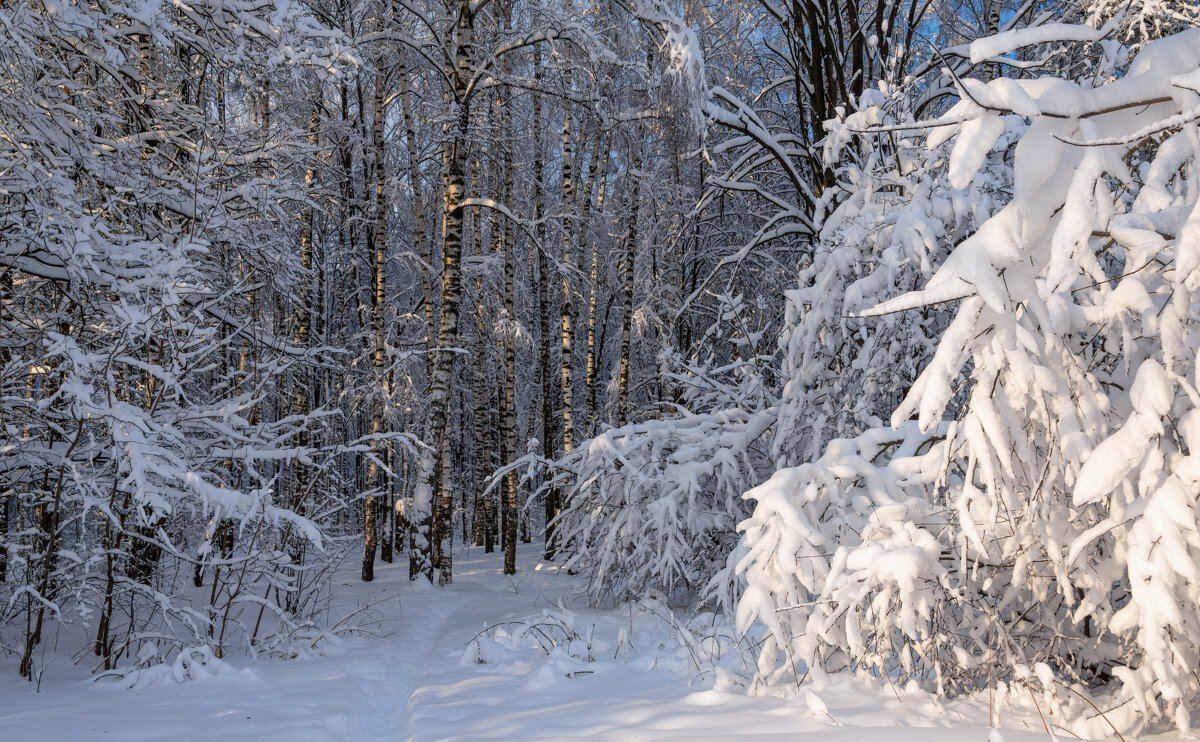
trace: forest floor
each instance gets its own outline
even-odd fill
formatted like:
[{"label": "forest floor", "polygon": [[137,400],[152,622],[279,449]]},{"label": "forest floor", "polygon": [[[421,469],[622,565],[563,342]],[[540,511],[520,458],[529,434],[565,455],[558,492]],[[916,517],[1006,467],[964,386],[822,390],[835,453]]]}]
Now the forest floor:
[{"label": "forest floor", "polygon": [[374,583],[363,584],[347,570],[335,584],[337,599],[329,615],[341,621],[338,638],[319,641],[311,655],[294,661],[234,658],[193,668],[184,680],[168,676],[132,689],[119,682],[98,681],[65,658],[48,666],[39,688],[17,678],[9,660],[0,664],[0,741],[9,742],[64,740],[279,742],[569,739],[662,740],[790,739],[817,742],[996,742],[1022,742],[1049,739],[1033,709],[1008,707],[998,716],[1003,736],[988,731],[987,698],[942,703],[923,693],[845,677],[797,688],[748,695],[743,684],[750,674],[730,627],[708,615],[682,621],[655,599],[614,610],[594,610],[580,597],[580,580],[538,562],[539,545],[520,549],[518,575],[500,576],[501,555],[474,549],[456,557],[454,585],[445,589],[407,581],[407,564],[379,565]]}]

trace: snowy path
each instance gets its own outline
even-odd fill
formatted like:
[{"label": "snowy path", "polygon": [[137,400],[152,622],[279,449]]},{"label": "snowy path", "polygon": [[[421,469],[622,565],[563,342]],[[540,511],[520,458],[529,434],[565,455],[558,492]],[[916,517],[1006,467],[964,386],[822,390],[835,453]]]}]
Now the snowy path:
[{"label": "snowy path", "polygon": [[[415,681],[422,673],[438,637],[447,621],[464,601],[457,596],[450,600],[419,600],[422,591],[410,589],[407,593],[416,605],[411,620],[405,622],[400,636],[381,647],[377,657],[355,660],[350,666],[348,672],[358,686],[364,709],[349,738],[366,742],[390,742],[405,737],[396,731],[403,728],[409,716],[410,701],[417,686]],[[426,588],[426,598],[433,598],[432,588]]]},{"label": "snowy path", "polygon": [[[0,665],[0,742],[119,740],[123,742],[430,742],[434,740],[603,739],[625,742],[664,740],[790,739],[808,742],[987,742],[987,711],[977,703],[938,704],[927,696],[840,680],[812,693],[750,696],[739,689],[713,691],[714,670],[684,649],[664,615],[593,611],[573,597],[575,578],[536,568],[537,548],[522,548],[519,574],[511,579],[499,575],[500,557],[475,551],[457,558],[455,584],[446,590],[406,580],[406,564],[381,565],[375,582],[365,586],[348,574],[337,585],[340,601],[334,619],[369,604],[370,629],[380,636],[348,639],[327,656],[292,662],[233,660],[217,678],[131,690],[92,681],[85,671],[61,661],[48,671],[40,694]],[[1047,740],[1036,721],[1010,711],[1004,722],[1004,742]],[[557,636],[546,611],[572,620],[581,640],[544,651],[545,638]],[[501,627],[486,634],[476,651],[472,641],[485,627]]]}]

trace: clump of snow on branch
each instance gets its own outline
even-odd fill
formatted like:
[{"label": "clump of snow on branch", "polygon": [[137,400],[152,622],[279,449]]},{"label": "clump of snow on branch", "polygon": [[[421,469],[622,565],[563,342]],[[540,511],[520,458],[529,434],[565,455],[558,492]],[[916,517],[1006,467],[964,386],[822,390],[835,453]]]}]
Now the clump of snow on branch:
[{"label": "clump of snow on branch", "polygon": [[704,131],[706,123],[705,110],[710,94],[706,76],[704,55],[699,37],[667,4],[657,0],[641,0],[636,7],[637,15],[660,30],[662,37],[658,52],[666,58],[666,65],[658,96],[665,112],[674,116],[676,121],[682,125],[688,142]]}]

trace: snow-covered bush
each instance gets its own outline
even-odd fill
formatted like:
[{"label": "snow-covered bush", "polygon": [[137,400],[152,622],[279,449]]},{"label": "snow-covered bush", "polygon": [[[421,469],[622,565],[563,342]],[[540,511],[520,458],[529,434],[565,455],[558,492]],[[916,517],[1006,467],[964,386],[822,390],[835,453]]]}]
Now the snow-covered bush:
[{"label": "snow-covered bush", "polygon": [[[931,129],[929,148],[954,139],[948,174],[950,187],[967,188],[999,139],[1016,131],[1011,199],[954,249],[922,289],[891,299],[863,314],[881,316],[958,302],[933,356],[891,417],[898,434],[871,430],[852,441],[834,441],[816,463],[782,471],[750,495],[759,504],[747,522],[739,565],[749,584],[738,615],[742,626],[757,620],[770,628],[759,670],[767,676],[792,673],[799,666],[879,672],[915,678],[943,691],[967,691],[1004,678],[1049,692],[1055,683],[1078,684],[1116,697],[1107,719],[1129,726],[1166,717],[1185,729],[1200,693],[1200,481],[1195,457],[1200,443],[1200,309],[1200,221],[1195,174],[1200,158],[1200,29],[1146,44],[1121,78],[1098,87],[1059,79],[962,81],[962,100]],[[1042,38],[1017,34],[1007,40],[1016,46]]]},{"label": "snow-covered bush", "polygon": [[763,439],[775,417],[771,410],[753,413],[734,408],[703,414],[682,413],[679,417],[633,424],[603,432],[559,461],[573,477],[558,531],[570,566],[585,570],[590,577],[589,589],[594,598],[633,599],[653,589],[677,598],[693,599],[721,567],[737,539],[735,526],[747,511],[740,495],[764,467]]},{"label": "snow-covered bush", "polygon": [[944,429],[925,435],[911,422],[897,431],[875,428],[856,438],[831,441],[823,457],[812,463],[779,470],[766,482],[745,494],[756,502],[753,515],[738,526],[745,538],[731,559],[747,583],[736,608],[738,629],[746,632],[755,621],[769,629],[759,653],[759,676],[768,683],[810,668],[838,670],[849,665],[889,672],[897,662],[905,674],[931,673],[937,656],[957,645],[958,622],[933,616],[949,601],[938,536],[947,523],[923,494],[942,469],[944,454],[936,441],[944,439]]},{"label": "snow-covered bush", "polygon": [[116,682],[129,689],[137,689],[205,680],[235,673],[235,668],[214,656],[211,648],[207,645],[180,648],[173,660],[169,662],[159,654],[157,645],[148,641],[140,652],[136,662],[125,668],[105,672],[99,677]]},{"label": "snow-covered bush", "polygon": [[836,173],[842,201],[825,220],[810,261],[799,271],[798,287],[787,292],[787,311],[780,343],[784,384],[779,398],[779,423],[775,431],[772,452],[779,467],[817,459],[830,440],[852,436],[886,419],[933,351],[937,337],[949,320],[946,310],[933,306],[921,312],[890,314],[871,322],[854,315],[884,296],[917,288],[951,245],[987,218],[995,190],[1006,185],[1000,173],[959,188],[947,187],[943,151],[923,148],[902,125],[913,122],[904,96],[881,85],[881,90],[867,91],[858,102],[858,110],[841,120],[826,122],[825,161]]},{"label": "snow-covered bush", "polygon": [[718,682],[732,688],[743,683],[748,668],[747,655],[739,650],[739,637],[726,617],[704,612],[690,616],[675,612],[658,598],[650,596],[631,602],[619,612],[595,613],[585,617],[566,607],[561,600],[556,607],[543,609],[540,616],[488,625],[469,641],[459,661],[460,666],[476,666],[480,673],[533,676],[552,683],[610,671],[614,665],[638,671],[686,672],[693,682],[715,677]]}]

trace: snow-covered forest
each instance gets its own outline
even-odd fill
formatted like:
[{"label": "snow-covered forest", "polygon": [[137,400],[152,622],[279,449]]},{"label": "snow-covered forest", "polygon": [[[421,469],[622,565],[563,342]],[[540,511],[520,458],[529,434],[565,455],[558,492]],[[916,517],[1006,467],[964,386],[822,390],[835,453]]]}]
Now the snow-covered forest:
[{"label": "snow-covered forest", "polygon": [[[606,698],[634,667],[675,679],[680,717],[694,702],[766,734],[792,711],[826,740],[860,691],[906,712],[877,725],[934,725],[949,708],[968,724],[1043,737],[1182,739],[1200,717],[1200,4],[1190,0],[0,0],[0,671],[0,733],[32,734],[14,714],[35,692],[81,710],[106,686],[102,704],[138,708],[135,694],[210,678],[217,705],[258,684],[278,687],[305,665],[359,679],[353,694],[390,713],[312,739],[480,738],[482,731],[416,724],[422,677],[488,706],[508,703],[402,659],[405,643],[426,643],[444,671],[524,673],[561,698]],[[683,728],[651,720],[614,727],[555,726],[557,738]],[[534,737],[551,716],[509,719],[495,739]],[[462,658],[434,651],[454,637]]]}]

